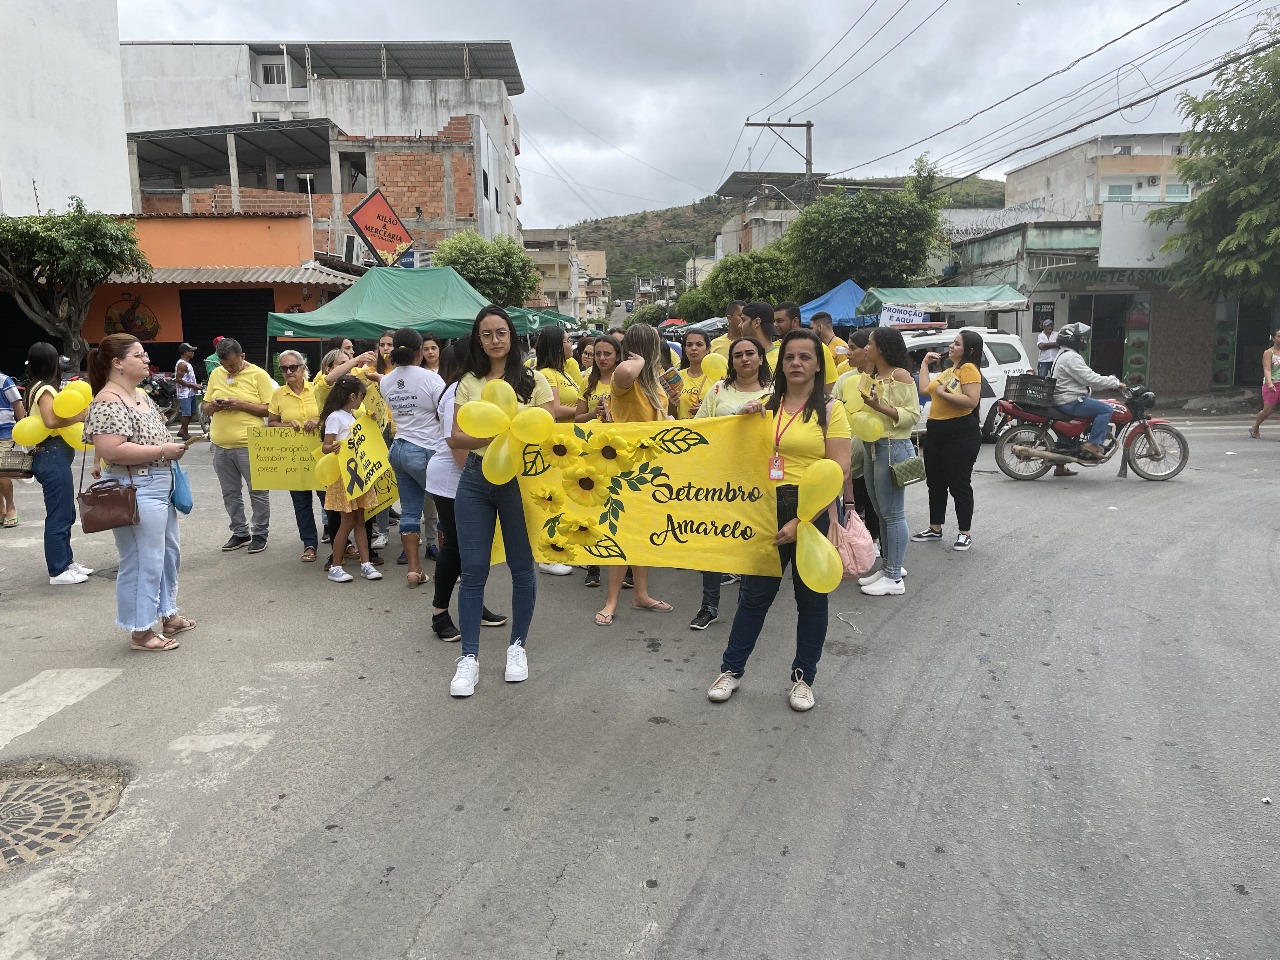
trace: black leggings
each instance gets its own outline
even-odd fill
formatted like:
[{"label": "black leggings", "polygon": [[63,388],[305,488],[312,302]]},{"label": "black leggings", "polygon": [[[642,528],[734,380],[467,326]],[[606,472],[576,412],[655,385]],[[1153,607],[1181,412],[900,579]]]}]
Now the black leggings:
[{"label": "black leggings", "polygon": [[436,495],[432,495],[438,515],[438,525],[443,541],[435,567],[435,591],[433,604],[436,609],[447,610],[461,571],[461,562],[456,528],[454,499]]},{"label": "black leggings", "polygon": [[[863,517],[864,523],[873,540],[878,542],[880,538],[880,519],[868,490],[864,476],[859,476],[853,480],[854,498],[853,507]],[[852,442],[862,443],[856,439]]]},{"label": "black leggings", "polygon": [[945,521],[948,493],[953,498],[958,530],[970,531],[974,507],[974,500],[971,480],[973,468],[982,445],[980,426],[976,413],[957,418],[944,420],[928,419],[923,452],[929,496],[930,526],[941,527]]}]

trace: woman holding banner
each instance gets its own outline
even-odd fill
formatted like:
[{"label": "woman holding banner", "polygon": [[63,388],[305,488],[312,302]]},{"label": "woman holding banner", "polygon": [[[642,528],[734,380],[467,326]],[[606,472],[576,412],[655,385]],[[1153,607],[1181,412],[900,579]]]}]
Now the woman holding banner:
[{"label": "woman holding banner", "polygon": [[[461,427],[456,412],[447,444],[453,449],[469,451],[457,489],[455,515],[461,558],[461,588],[459,602],[463,651],[449,689],[454,697],[471,697],[479,678],[478,653],[485,587],[491,566],[491,554],[496,526],[500,521],[506,560],[512,579],[511,635],[506,657],[505,680],[516,683],[528,678],[526,645],[536,600],[536,574],[525,522],[522,497],[515,477],[503,484],[494,484],[485,477],[482,466],[491,440],[469,436]],[[471,401],[480,401],[487,382],[504,380],[514,392],[518,409],[539,406],[551,412],[552,393],[545,377],[522,363],[514,325],[504,309],[490,305],[480,310],[470,336],[465,371],[458,384],[455,400],[458,410]]]},{"label": "woman holding banner", "polygon": [[608,419],[608,399],[611,393],[614,370],[622,356],[622,342],[614,336],[601,336],[594,344],[593,362],[582,394],[577,405],[576,422],[581,423],[597,420],[604,421]]},{"label": "woman holding banner", "polygon": [[[303,354],[294,350],[284,350],[277,361],[286,382],[274,391],[268,403],[267,425],[271,427],[292,427],[294,431],[315,432],[319,426],[321,405],[317,398],[315,385],[308,380],[307,360]],[[318,546],[318,535],[312,503],[313,492],[306,490],[289,490],[300,538],[304,548],[300,560],[308,563],[316,561]],[[323,495],[320,503],[323,510]]]},{"label": "woman holding banner", "polygon": [[[850,461],[850,426],[842,403],[828,404],[825,398],[825,360],[821,341],[808,329],[795,329],[786,334],[779,350],[781,368],[768,401],[753,400],[742,407],[743,415],[763,414],[769,424],[769,448],[743,453],[759,462],[760,476],[776,485],[778,529],[775,539],[783,572],[791,564],[797,609],[796,652],[792,663],[789,702],[792,709],[806,712],[816,703],[811,688],[827,633],[828,597],[807,587],[795,568],[798,520],[798,483],[808,467],[823,459],[834,460],[847,478]],[[781,582],[781,577],[743,576],[738,606],[722,658],[721,672],[707,692],[712,702],[726,702],[737,689]],[[826,506],[811,521],[824,534],[828,528]]]}]

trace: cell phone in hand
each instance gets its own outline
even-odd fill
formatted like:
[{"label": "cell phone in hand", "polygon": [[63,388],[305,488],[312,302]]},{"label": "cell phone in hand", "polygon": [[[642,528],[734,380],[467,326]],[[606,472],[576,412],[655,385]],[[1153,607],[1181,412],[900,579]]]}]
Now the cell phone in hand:
[{"label": "cell phone in hand", "polygon": [[183,446],[188,448],[192,446],[196,443],[208,439],[207,436],[201,435],[197,436],[191,436],[182,441],[183,442]]}]

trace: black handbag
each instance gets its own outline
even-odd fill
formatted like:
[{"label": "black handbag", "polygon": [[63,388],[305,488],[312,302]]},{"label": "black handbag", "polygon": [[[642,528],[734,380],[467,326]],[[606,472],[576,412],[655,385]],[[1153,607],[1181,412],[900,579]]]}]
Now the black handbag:
[{"label": "black handbag", "polygon": [[[87,460],[87,452],[82,458],[80,482],[81,489],[77,498],[80,505],[81,526],[85,535],[127,526],[136,525],[140,522],[136,488],[115,478],[97,481],[85,490],[83,484],[85,464]],[[127,468],[131,477],[131,468]]]}]

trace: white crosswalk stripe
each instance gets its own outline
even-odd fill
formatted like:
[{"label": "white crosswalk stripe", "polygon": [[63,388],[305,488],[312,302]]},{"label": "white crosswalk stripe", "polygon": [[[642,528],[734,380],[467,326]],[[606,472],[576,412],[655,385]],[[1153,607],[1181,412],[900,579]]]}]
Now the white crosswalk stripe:
[{"label": "white crosswalk stripe", "polygon": [[64,669],[43,671],[30,680],[0,695],[0,749],[21,735],[29,732],[60,711],[86,697],[119,676],[124,671],[117,669]]}]

